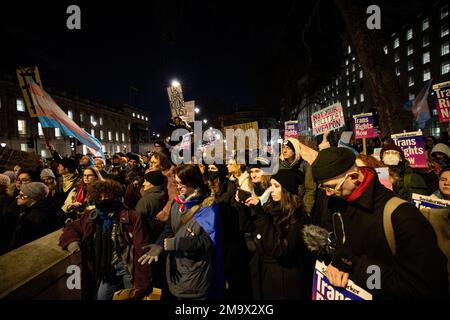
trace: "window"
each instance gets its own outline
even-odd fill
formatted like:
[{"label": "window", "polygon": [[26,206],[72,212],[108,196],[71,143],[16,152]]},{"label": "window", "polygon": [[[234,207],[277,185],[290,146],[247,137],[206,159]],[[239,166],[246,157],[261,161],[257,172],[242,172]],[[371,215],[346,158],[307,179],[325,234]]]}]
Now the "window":
[{"label": "window", "polygon": [[41,123],[38,123],[38,134],[39,136],[43,136],[44,134]]},{"label": "window", "polygon": [[399,38],[395,38],[394,41],[393,46],[394,48],[398,48],[399,46]]},{"label": "window", "polygon": [[112,141],[112,132],[110,131],[108,131],[108,140],[111,141]]},{"label": "window", "polygon": [[117,131],[115,134],[115,140],[118,141],[119,141],[119,134]]},{"label": "window", "polygon": [[82,113],[80,113],[80,121],[83,122],[84,122],[84,114]]},{"label": "window", "polygon": [[68,111],[68,117],[73,120],[73,111],[69,110]]},{"label": "window", "polygon": [[441,37],[443,37],[449,34],[449,30],[448,23],[447,23],[441,26]]},{"label": "window", "polygon": [[21,147],[21,151],[27,152],[28,150],[28,145],[26,144],[21,144],[20,147]]},{"label": "window", "polygon": [[409,87],[414,86],[414,76],[412,75],[411,74],[408,78],[408,85]]},{"label": "window", "polygon": [[125,142],[125,135],[126,134],[122,133],[122,142]]},{"label": "window", "polygon": [[429,51],[424,53],[423,54],[423,58],[422,60],[423,64],[429,63],[430,61],[430,53]]},{"label": "window", "polygon": [[145,117],[145,120],[148,121],[148,117]]},{"label": "window", "polygon": [[387,54],[388,54],[388,46],[384,46],[384,53]]},{"label": "window", "polygon": [[414,69],[414,67],[413,60],[409,60],[408,63],[408,71],[410,71]]},{"label": "window", "polygon": [[363,72],[361,69],[359,72],[359,78],[362,79],[363,77]]},{"label": "window", "polygon": [[423,72],[423,81],[427,81],[430,80],[431,76],[430,69],[425,69]]},{"label": "window", "polygon": [[352,78],[352,83],[355,83],[356,82],[356,78],[354,74]]},{"label": "window", "polygon": [[347,99],[347,107],[350,107],[350,101],[351,100]]},{"label": "window", "polygon": [[407,56],[411,55],[412,53],[413,55],[413,47],[412,43],[408,45],[407,48]]},{"label": "window", "polygon": [[448,61],[441,63],[441,75],[448,74],[450,71],[450,62]]},{"label": "window", "polygon": [[355,56],[353,55],[352,57],[352,61],[355,61]]},{"label": "window", "polygon": [[103,125],[103,118],[101,117],[99,117],[99,124],[102,125]]},{"label": "window", "polygon": [[17,111],[23,112],[25,111],[25,107],[23,99],[19,98],[17,100],[16,98],[16,103]]},{"label": "window", "polygon": [[95,122],[95,118],[93,114],[92,116],[91,114],[90,119],[91,124],[93,124]]},{"label": "window", "polygon": [[351,96],[350,95],[350,91],[348,88],[346,92],[347,97]]},{"label": "window", "polygon": [[422,47],[425,47],[429,45],[429,38],[428,34],[427,34],[423,36],[422,45]]},{"label": "window", "polygon": [[441,8],[440,14],[440,18],[442,19],[448,15],[448,5],[445,5],[445,6]]},{"label": "window", "polygon": [[351,47],[349,44],[347,47],[347,53],[350,54],[351,52]]},{"label": "window", "polygon": [[356,71],[355,70],[355,64],[352,64],[352,72]]},{"label": "window", "polygon": [[441,56],[443,56],[449,53],[449,41],[446,42],[441,45]]},{"label": "window", "polygon": [[104,134],[103,130],[100,130],[100,139],[103,140],[104,138]]},{"label": "window", "polygon": [[400,68],[401,67],[397,66],[395,68],[395,74],[398,76],[400,76]]},{"label": "window", "polygon": [[18,120],[18,133],[24,135],[26,134],[26,124],[25,120]]},{"label": "window", "polygon": [[364,94],[362,93],[360,93],[360,102],[364,102]]},{"label": "window", "polygon": [[423,20],[422,23],[422,31],[423,31],[429,28],[429,19],[427,18]]},{"label": "window", "polygon": [[349,70],[350,69],[346,68],[346,76],[350,75],[349,74]]},{"label": "window", "polygon": [[353,99],[353,104],[356,105],[357,103],[357,99],[355,96]]},{"label": "window", "polygon": [[400,61],[399,54],[400,53],[396,52],[394,58],[395,62],[399,62]]},{"label": "window", "polygon": [[105,145],[102,145],[102,151],[105,152],[106,152],[106,148]]},{"label": "window", "polygon": [[348,58],[347,60],[346,58],[345,65],[348,66],[349,62]]},{"label": "window", "polygon": [[409,100],[414,100],[415,98],[415,94],[410,92],[409,95]]},{"label": "window", "polygon": [[339,82],[337,78],[335,81],[335,85],[338,86]]},{"label": "window", "polygon": [[87,148],[87,146],[85,145],[82,146],[82,151],[83,155],[86,155],[88,151]]},{"label": "window", "polygon": [[130,132],[131,128],[131,123],[128,123],[128,129]]},{"label": "window", "polygon": [[406,39],[407,41],[412,39],[413,35],[413,31],[411,27],[410,30],[409,28],[406,32]]},{"label": "window", "polygon": [[94,138],[95,136],[95,130],[93,127],[91,130],[91,134]]},{"label": "window", "polygon": [[131,116],[136,117],[136,114],[134,113],[131,114],[133,115]]},{"label": "window", "polygon": [[55,137],[61,137],[61,132],[60,128],[55,128]]},{"label": "window", "polygon": [[120,147],[118,144],[116,147],[116,151],[117,153],[121,151],[120,148]]}]

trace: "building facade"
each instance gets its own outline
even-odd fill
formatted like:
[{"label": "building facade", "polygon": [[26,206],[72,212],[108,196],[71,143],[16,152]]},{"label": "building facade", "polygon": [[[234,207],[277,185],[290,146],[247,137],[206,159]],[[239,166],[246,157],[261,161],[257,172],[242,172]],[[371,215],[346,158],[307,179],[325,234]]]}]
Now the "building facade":
[{"label": "building facade", "polygon": [[[103,151],[112,154],[119,152],[145,152],[150,146],[148,136],[149,114],[136,107],[127,106],[119,108],[114,108],[101,104],[68,96],[64,93],[56,92],[46,88],[47,91],[62,110],[83,129],[101,141]],[[25,151],[34,151],[43,157],[49,157],[50,154],[46,147],[44,139],[44,133],[38,119],[30,117],[18,84],[0,79],[0,145],[13,149]],[[82,154],[89,153],[88,147],[81,145],[69,137],[63,136],[59,128],[50,129],[49,137],[53,146],[61,155]],[[137,143],[133,140],[136,135],[137,130],[140,138]],[[141,133],[145,130],[147,134],[147,138]]]}]

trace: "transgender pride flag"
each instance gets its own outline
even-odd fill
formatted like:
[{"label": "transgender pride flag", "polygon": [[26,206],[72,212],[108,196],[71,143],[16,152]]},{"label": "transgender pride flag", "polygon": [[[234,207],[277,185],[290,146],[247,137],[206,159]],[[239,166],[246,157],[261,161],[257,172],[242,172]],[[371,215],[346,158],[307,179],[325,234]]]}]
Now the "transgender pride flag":
[{"label": "transgender pride flag", "polygon": [[29,85],[32,103],[35,107],[38,118],[41,124],[42,128],[59,128],[64,135],[74,137],[89,148],[98,151],[103,158],[105,158],[102,148],[101,142],[81,128],[71,119],[68,116],[42,88],[37,85],[31,77],[26,77],[26,80]]}]

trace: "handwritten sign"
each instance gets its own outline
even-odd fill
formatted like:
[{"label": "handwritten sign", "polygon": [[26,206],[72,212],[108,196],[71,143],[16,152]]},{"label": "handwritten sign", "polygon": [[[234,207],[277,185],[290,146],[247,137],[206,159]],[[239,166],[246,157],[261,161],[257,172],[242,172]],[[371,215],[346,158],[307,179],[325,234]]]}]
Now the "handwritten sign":
[{"label": "handwritten sign", "polygon": [[311,119],[313,130],[313,135],[316,136],[321,134],[326,131],[331,131],[342,127],[345,125],[345,121],[342,106],[339,102],[333,105],[319,111],[311,115]]}]

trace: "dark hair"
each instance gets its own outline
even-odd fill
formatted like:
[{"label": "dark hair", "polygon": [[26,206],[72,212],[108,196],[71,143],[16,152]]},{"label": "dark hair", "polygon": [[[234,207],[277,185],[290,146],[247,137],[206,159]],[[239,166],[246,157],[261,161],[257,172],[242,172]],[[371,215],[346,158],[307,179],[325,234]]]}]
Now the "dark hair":
[{"label": "dark hair", "polygon": [[177,175],[183,184],[187,186],[191,187],[195,189],[199,188],[203,190],[208,189],[204,182],[202,174],[198,166],[190,164],[183,164],[178,166],[174,170],[174,175]]},{"label": "dark hair", "polygon": [[35,171],[31,170],[22,170],[19,174],[19,175],[24,174],[28,174],[32,182],[40,182],[40,178],[38,174]]},{"label": "dark hair", "polygon": [[171,160],[164,154],[159,152],[153,152],[150,157],[155,157],[158,161],[159,159],[161,170],[164,171],[168,170],[171,168],[172,164]]},{"label": "dark hair", "polygon": [[443,173],[449,171],[450,171],[450,166],[446,166],[444,167],[443,167],[439,173],[439,179]]},{"label": "dark hair", "polygon": [[88,186],[88,192],[90,199],[95,200],[99,200],[102,194],[108,197],[108,198],[119,199],[122,197],[123,191],[122,187],[118,181],[112,180],[97,180]]}]

